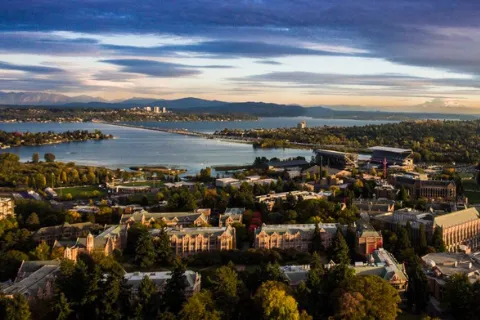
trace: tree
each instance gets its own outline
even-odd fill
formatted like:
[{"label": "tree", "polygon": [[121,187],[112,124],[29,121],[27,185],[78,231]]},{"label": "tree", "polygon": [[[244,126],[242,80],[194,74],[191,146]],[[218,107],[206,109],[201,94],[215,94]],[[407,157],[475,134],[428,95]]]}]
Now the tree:
[{"label": "tree", "polygon": [[156,262],[160,264],[170,264],[172,260],[173,254],[173,252],[171,246],[170,239],[166,231],[162,226],[160,229],[160,233],[155,237],[154,241],[154,245],[156,257]]},{"label": "tree", "polygon": [[296,320],[301,318],[297,307],[297,302],[293,296],[287,294],[287,288],[285,284],[273,281],[264,282],[257,291],[254,298],[261,307],[264,319],[275,320],[282,320],[289,319]]},{"label": "tree", "polygon": [[448,311],[453,315],[455,319],[472,319],[476,317],[470,317],[470,306],[469,302],[472,299],[471,294],[471,286],[468,279],[467,275],[461,274],[455,274],[448,279],[445,285],[442,297],[441,303],[442,307]]},{"label": "tree", "polygon": [[31,314],[28,302],[25,297],[21,294],[15,294],[12,298],[0,297],[0,318],[7,320],[31,320]]},{"label": "tree", "polygon": [[349,265],[350,263],[350,258],[349,249],[342,232],[338,227],[336,234],[335,239],[332,245],[331,252],[332,252],[331,257],[331,258],[335,263],[340,264],[344,264]]},{"label": "tree", "polygon": [[418,313],[424,311],[427,307],[429,298],[428,285],[428,281],[422,268],[419,259],[416,255],[413,255],[413,259],[409,263],[407,269],[408,281],[408,285],[406,295],[409,307]]},{"label": "tree", "polygon": [[218,268],[215,273],[215,279],[213,291],[217,304],[222,311],[224,319],[232,319],[232,314],[239,300],[238,295],[238,289],[239,281],[235,270],[233,264],[230,263],[229,265]]},{"label": "tree", "polygon": [[39,153],[33,153],[32,156],[32,162],[36,164],[37,163],[38,163],[40,158]]},{"label": "tree", "polygon": [[368,275],[366,276],[355,276],[347,281],[343,281],[340,287],[335,290],[332,296],[335,308],[335,317],[341,319],[379,319],[392,320],[396,319],[397,315],[400,311],[398,304],[401,300],[396,289],[380,277]]},{"label": "tree", "polygon": [[121,290],[121,282],[124,278],[120,275],[112,274],[107,275],[107,278],[100,282],[99,286],[99,290],[102,294],[98,297],[97,301],[96,316],[97,319],[103,319],[107,320],[112,319],[120,319],[121,315],[120,311],[117,305],[119,298]]},{"label": "tree", "polygon": [[427,238],[425,230],[425,226],[422,224],[420,224],[419,230],[419,234],[418,251],[420,255],[422,255],[426,253],[428,247]]},{"label": "tree", "polygon": [[32,253],[34,260],[48,260],[50,256],[50,248],[48,244],[44,241],[42,241],[35,249]]},{"label": "tree", "polygon": [[153,281],[146,275],[142,280],[138,288],[135,312],[137,318],[144,318],[146,319],[155,316],[156,312],[156,297],[158,289]]},{"label": "tree", "polygon": [[25,222],[25,223],[28,228],[32,230],[36,230],[40,225],[40,221],[38,215],[34,212],[32,212],[28,217]]},{"label": "tree", "polygon": [[[219,312],[215,309],[215,305],[212,296],[212,292],[205,290],[196,293],[191,297],[188,300],[184,305],[182,311],[180,312],[180,316],[182,320],[202,320],[206,319],[213,320],[220,320],[221,316]],[[225,307],[231,307],[230,305]]]},{"label": "tree", "polygon": [[155,262],[156,255],[152,237],[149,233],[145,233],[138,239],[135,251],[135,262],[139,267],[143,268],[147,268],[153,265]]},{"label": "tree", "polygon": [[316,223],[311,243],[311,253],[324,251],[325,247],[324,249],[323,243],[321,237],[320,230],[318,224],[319,223]]},{"label": "tree", "polygon": [[164,293],[162,299],[165,303],[167,311],[178,313],[181,309],[183,304],[186,300],[185,295],[186,284],[186,280],[185,276],[186,266],[177,258],[174,262],[174,267],[171,273],[171,277],[167,280]]},{"label": "tree", "polygon": [[63,292],[60,292],[54,300],[55,302],[53,309],[54,314],[57,320],[67,320],[72,312],[72,311],[68,302]]},{"label": "tree", "polygon": [[435,226],[434,232],[432,236],[432,245],[436,251],[437,252],[445,252],[446,250],[445,245],[443,239],[443,232],[442,228],[437,226],[436,228]]},{"label": "tree", "polygon": [[45,153],[44,156],[45,161],[48,162],[54,162],[56,158],[54,154],[52,153]]}]

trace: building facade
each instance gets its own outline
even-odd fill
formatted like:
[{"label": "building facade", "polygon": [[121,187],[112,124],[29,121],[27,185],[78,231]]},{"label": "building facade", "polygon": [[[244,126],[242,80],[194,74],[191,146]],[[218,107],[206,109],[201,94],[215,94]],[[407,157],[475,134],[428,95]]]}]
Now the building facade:
[{"label": "building facade", "polygon": [[85,222],[81,223],[77,223],[73,224],[65,223],[62,225],[46,227],[41,228],[33,235],[33,239],[38,242],[44,241],[51,246],[56,240],[67,239],[75,239],[79,237],[85,236],[91,231],[95,229],[101,228],[100,225],[89,222]]},{"label": "building facade", "polygon": [[480,246],[480,219],[478,211],[474,207],[434,217],[434,228],[438,227],[442,228],[442,237],[447,250],[451,252],[455,252],[459,250],[461,246],[466,246],[472,250],[478,249]]},{"label": "building facade", "polygon": [[235,223],[239,223],[241,224],[243,219],[243,215],[245,211],[245,208],[226,208],[224,214],[220,214],[219,217],[219,227],[230,225],[231,225]]},{"label": "building facade", "polygon": [[[308,251],[311,245],[316,225],[314,224],[302,224],[268,225],[264,224],[255,230],[255,248],[260,249],[271,249],[275,248],[284,249],[295,249],[301,251]],[[331,245],[337,230],[339,228],[346,230],[346,226],[334,223],[326,223],[324,224],[318,224],[322,244],[324,248],[329,248]]]},{"label": "building facade", "polygon": [[[133,295],[138,293],[138,289],[144,277],[148,277],[155,285],[159,292],[163,292],[165,288],[167,282],[171,277],[171,271],[165,271],[143,272],[135,271],[137,272],[127,273],[124,276],[127,285],[131,286],[132,291]],[[186,270],[184,275],[186,284],[185,293],[186,297],[189,297],[195,293],[201,291],[201,275],[197,272]]]},{"label": "building facade", "polygon": [[144,225],[149,226],[159,223],[163,223],[167,226],[172,227],[179,225],[184,227],[191,226],[195,226],[199,227],[208,225],[208,219],[203,213],[199,212],[172,212],[156,213],[152,213],[145,211],[141,211],[139,212],[135,212],[131,214],[124,214],[121,216],[120,223],[123,225],[130,225],[134,223],[140,223]]},{"label": "building facade", "polygon": [[13,199],[7,198],[0,198],[0,220],[4,219],[8,217],[13,217],[15,216],[14,209],[14,203]]},{"label": "building facade", "polygon": [[[179,228],[167,230],[169,236],[172,249],[177,256],[183,257],[193,255],[200,252],[221,251],[226,251],[236,249],[236,235],[235,228],[230,226],[220,227],[183,228],[180,226]],[[155,229],[150,231],[155,238],[159,231]]]},{"label": "building facade", "polygon": [[377,231],[368,223],[361,220],[357,223],[356,240],[356,250],[358,254],[365,256],[371,255],[377,250],[383,247],[383,238],[381,234]]},{"label": "building facade", "polygon": [[408,193],[412,199],[425,198],[431,200],[441,199],[451,201],[456,201],[456,186],[454,181],[446,180],[430,180],[423,176],[418,176],[399,174],[401,175],[391,175],[390,182],[397,188],[404,188]]}]

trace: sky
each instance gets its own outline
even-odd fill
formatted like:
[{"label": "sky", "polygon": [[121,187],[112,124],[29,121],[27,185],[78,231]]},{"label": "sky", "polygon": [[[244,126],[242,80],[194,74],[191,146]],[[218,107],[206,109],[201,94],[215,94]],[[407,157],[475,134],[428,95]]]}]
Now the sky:
[{"label": "sky", "polygon": [[61,93],[71,96],[88,95],[110,100],[144,97],[172,99],[190,96],[227,101],[260,101],[309,106],[355,106],[404,110],[430,111],[445,108],[453,109],[480,108],[480,0],[383,0],[317,0],[158,0],[154,1],[98,0],[1,0],[0,5],[0,91]]}]

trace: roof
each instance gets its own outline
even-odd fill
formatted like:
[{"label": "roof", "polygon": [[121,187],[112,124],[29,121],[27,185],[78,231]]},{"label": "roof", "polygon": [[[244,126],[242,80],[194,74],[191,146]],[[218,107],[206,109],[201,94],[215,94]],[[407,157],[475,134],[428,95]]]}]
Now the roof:
[{"label": "roof", "polygon": [[39,289],[43,289],[47,283],[48,279],[53,279],[54,275],[60,268],[58,265],[43,265],[37,270],[20,281],[15,283],[3,290],[4,294],[10,295],[17,294],[23,294],[33,296],[37,294]]},{"label": "roof", "polygon": [[66,228],[73,228],[84,229],[88,227],[95,225],[91,222],[86,222],[70,224],[66,222],[62,225],[43,227],[37,230],[38,231],[34,234],[38,234],[49,233],[55,230],[58,230]]},{"label": "roof", "polygon": [[158,220],[162,219],[171,220],[177,218],[181,222],[193,222],[203,215],[203,213],[187,212],[171,212],[153,213],[142,211],[143,212],[138,212],[131,214],[123,214],[121,218],[121,223],[125,223],[127,221],[131,218],[135,221],[141,221],[143,215],[147,221],[152,218]]},{"label": "roof", "polygon": [[449,276],[456,274],[465,274],[469,275],[480,269],[480,264],[478,260],[474,255],[469,255],[464,253],[456,252],[458,253],[439,252],[437,253],[430,253],[422,257],[423,262],[429,267],[436,269],[441,272],[442,275]]},{"label": "roof", "polygon": [[[132,285],[132,288],[137,289],[145,276],[149,277],[159,288],[163,287],[167,280],[171,278],[171,272],[169,271],[137,272],[127,273],[124,276],[124,277],[128,285]],[[197,273],[190,270],[186,270],[184,274],[188,286],[193,289],[197,281],[201,276]]]},{"label": "roof", "polygon": [[434,220],[434,224],[443,228],[448,228],[457,225],[480,219],[479,214],[475,207],[470,208],[466,209],[435,217]]},{"label": "roof", "polygon": [[408,278],[405,272],[402,264],[398,263],[391,253],[381,248],[374,251],[371,256],[372,261],[368,264],[364,265],[356,265],[354,269],[357,275],[376,275],[388,281],[392,280],[395,276],[398,280],[407,281]]},{"label": "roof", "polygon": [[295,265],[287,266],[289,265],[285,266],[281,266],[280,269],[283,273],[287,279],[290,285],[297,285],[302,281],[306,281],[308,276],[308,273],[310,269],[310,265]]},{"label": "roof", "polygon": [[226,208],[224,215],[243,215],[245,211],[245,208]]},{"label": "roof", "polygon": [[[204,227],[192,228],[170,229],[166,232],[171,236],[183,237],[189,235],[195,235],[204,234],[210,236],[220,236],[226,233],[233,235],[231,227],[228,226],[224,227]],[[158,229],[154,229],[149,232],[154,235],[158,233]]]},{"label": "roof", "polygon": [[376,151],[383,151],[397,153],[401,153],[412,152],[412,150],[410,149],[405,149],[392,147],[380,146],[373,146],[375,147],[370,147],[369,150]]},{"label": "roof", "polygon": [[[279,233],[288,233],[292,234],[299,233],[313,233],[315,229],[315,224],[290,224],[272,225],[268,225],[264,224],[255,230],[257,234],[264,232],[268,234]],[[340,224],[334,223],[319,223],[318,226],[321,232],[328,232],[332,233],[336,232],[337,228],[342,226]]]},{"label": "roof", "polygon": [[18,270],[16,279],[14,280],[17,282],[21,280],[25,277],[41,268],[42,267],[46,265],[55,265],[59,266],[60,264],[60,260],[38,260],[36,261],[23,261]]}]

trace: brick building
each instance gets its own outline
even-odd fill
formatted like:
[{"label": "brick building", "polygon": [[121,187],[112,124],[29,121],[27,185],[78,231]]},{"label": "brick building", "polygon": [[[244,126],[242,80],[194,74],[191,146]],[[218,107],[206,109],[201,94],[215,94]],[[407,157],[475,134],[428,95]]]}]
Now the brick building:
[{"label": "brick building", "polygon": [[478,249],[480,246],[480,219],[478,211],[474,207],[466,209],[447,214],[436,216],[433,223],[434,227],[441,227],[443,240],[448,251],[453,252],[458,251],[460,245],[464,245],[471,249]]}]

